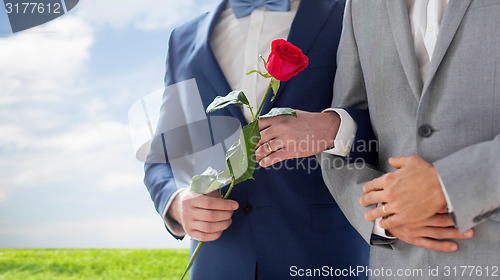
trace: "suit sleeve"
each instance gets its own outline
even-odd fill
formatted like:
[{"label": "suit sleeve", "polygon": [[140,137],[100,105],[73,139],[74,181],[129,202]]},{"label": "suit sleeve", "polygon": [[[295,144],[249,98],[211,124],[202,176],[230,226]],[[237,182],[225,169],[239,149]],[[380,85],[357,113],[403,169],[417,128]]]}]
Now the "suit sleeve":
[{"label": "suit sleeve", "polygon": [[[364,183],[382,175],[376,168],[376,164],[352,160],[359,156],[352,154],[351,159],[338,157],[322,152],[319,156],[325,183],[341,209],[351,224],[360,234],[368,244],[390,247],[391,240],[372,240],[373,222],[369,222],[364,219],[364,212],[376,206],[364,207],[360,206],[359,199],[363,193],[362,188]],[[367,113],[367,100],[364,80],[353,30],[351,11],[352,2],[348,1],[346,7],[343,26],[343,30],[337,55],[337,61],[338,65],[334,88],[334,95],[332,107],[351,108],[355,109],[347,109],[357,124],[358,128],[355,143],[353,150],[359,149],[361,142],[371,137],[362,134],[371,132],[371,125]]]},{"label": "suit sleeve", "polygon": [[445,186],[453,207],[453,211],[452,215],[456,226],[463,232],[487,220],[494,215],[500,215],[500,135],[496,135],[494,139],[469,146],[433,163]]},{"label": "suit sleeve", "polygon": [[[164,141],[164,134],[156,132],[152,141],[151,150],[144,165],[145,173],[144,181],[153,202],[156,210],[162,217],[164,219],[163,215],[166,207],[173,194],[177,192],[179,188],[176,183],[174,178],[172,169],[168,161],[168,157]],[[172,62],[172,50],[174,30],[170,37],[168,50],[167,52],[166,65],[165,86],[171,85],[175,83],[175,79]],[[177,239],[182,239],[182,236],[178,236],[173,233],[166,227],[170,234]],[[161,123],[164,118],[162,118],[163,112],[160,112],[160,118],[158,127],[162,127]]]}]

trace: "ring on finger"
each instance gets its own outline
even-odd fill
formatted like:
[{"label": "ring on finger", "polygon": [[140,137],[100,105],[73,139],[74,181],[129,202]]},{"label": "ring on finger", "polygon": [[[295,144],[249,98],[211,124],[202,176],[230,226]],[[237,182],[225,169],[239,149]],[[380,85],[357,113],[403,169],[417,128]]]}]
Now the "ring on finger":
[{"label": "ring on finger", "polygon": [[271,147],[269,143],[270,142],[266,142],[267,147],[270,152],[273,153],[274,151]]}]

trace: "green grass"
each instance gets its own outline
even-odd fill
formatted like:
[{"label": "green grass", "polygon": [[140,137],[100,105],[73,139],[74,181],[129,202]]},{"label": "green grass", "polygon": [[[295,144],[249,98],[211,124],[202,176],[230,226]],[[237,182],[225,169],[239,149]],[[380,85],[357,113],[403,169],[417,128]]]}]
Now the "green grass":
[{"label": "green grass", "polygon": [[0,249],[0,279],[4,280],[11,279],[15,280],[84,279],[157,279],[167,280],[180,278],[189,259],[189,249],[90,249],[38,250],[10,249]]}]

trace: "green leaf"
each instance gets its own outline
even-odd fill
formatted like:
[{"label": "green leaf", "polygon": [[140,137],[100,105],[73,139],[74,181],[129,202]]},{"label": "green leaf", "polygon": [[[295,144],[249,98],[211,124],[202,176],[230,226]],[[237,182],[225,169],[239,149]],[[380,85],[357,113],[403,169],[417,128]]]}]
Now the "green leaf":
[{"label": "green leaf", "polygon": [[209,167],[201,174],[193,177],[191,183],[191,191],[201,194],[205,194],[218,189],[230,182],[232,178],[229,170],[224,170],[218,171],[212,168],[213,167]]},{"label": "green leaf", "polygon": [[249,179],[253,179],[253,174],[255,170],[256,163],[255,156],[255,148],[261,137],[259,130],[258,121],[255,121],[243,127],[240,133],[240,139],[230,147],[226,154],[226,163],[231,175],[235,180],[235,184],[238,184]]},{"label": "green leaf", "polygon": [[232,91],[227,95],[223,97],[221,96],[217,96],[214,100],[208,107],[206,111],[208,113],[223,109],[228,106],[231,105],[241,106],[242,105],[250,105],[249,101],[245,95],[242,91]]},{"label": "green leaf", "polygon": [[273,97],[271,98],[271,102],[274,101],[275,98],[280,86],[280,80],[275,79],[273,78],[271,82],[273,91]]},{"label": "green leaf", "polygon": [[296,111],[294,109],[288,108],[272,108],[268,113],[264,115],[259,117],[260,119],[269,118],[273,117],[280,116],[284,115],[297,117]]}]

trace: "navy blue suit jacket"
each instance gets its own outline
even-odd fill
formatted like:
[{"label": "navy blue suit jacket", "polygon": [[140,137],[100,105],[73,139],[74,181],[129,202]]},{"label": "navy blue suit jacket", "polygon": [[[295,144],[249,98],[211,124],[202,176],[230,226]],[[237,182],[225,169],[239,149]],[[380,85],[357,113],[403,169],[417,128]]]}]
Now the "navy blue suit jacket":
[{"label": "navy blue suit jacket", "polygon": [[[319,166],[315,157],[285,161],[280,168],[258,168],[254,175],[255,180],[250,180],[236,186],[229,197],[239,202],[240,208],[234,213],[232,224],[218,240],[206,243],[200,252],[190,272],[190,279],[217,280],[253,280],[257,266],[262,280],[295,279],[294,274],[300,275],[300,269],[322,269],[324,265],[336,269],[368,265],[369,247],[347,221],[324,184]],[[342,27],[342,21],[345,1],[335,0],[302,0],[292,25],[288,40],[302,49],[309,58],[309,66],[297,76],[282,84],[274,101],[266,100],[263,109],[264,113],[275,107],[290,107],[302,110],[317,112],[331,106],[333,83],[336,67],[336,51]],[[193,20],[173,30],[170,38],[167,60],[165,86],[195,78],[205,109],[217,95],[226,95],[231,90],[210,47],[209,36],[226,4],[225,0],[216,9]],[[177,190],[170,166],[166,164],[145,164],[145,182],[158,212],[162,214],[169,198]],[[245,126],[246,121],[239,107],[230,106],[214,114],[236,117]],[[358,123],[369,123],[367,112],[354,112],[353,116]],[[365,279],[361,276],[345,279]],[[193,240],[192,249],[197,243]]]}]

